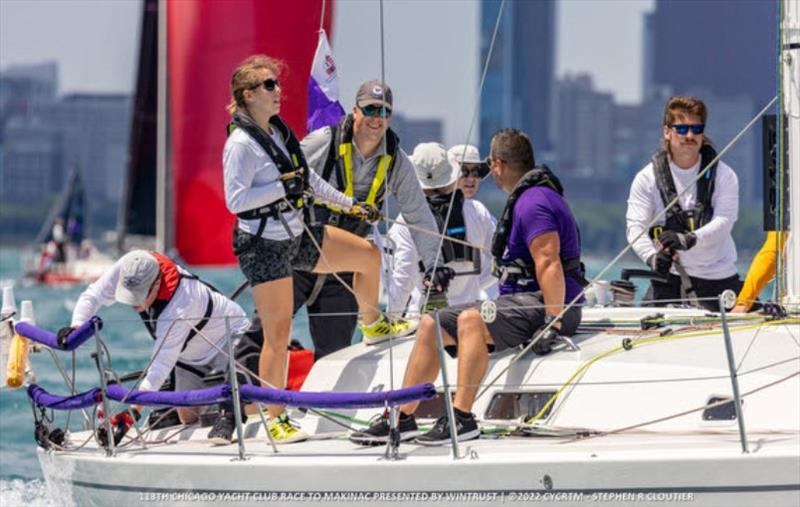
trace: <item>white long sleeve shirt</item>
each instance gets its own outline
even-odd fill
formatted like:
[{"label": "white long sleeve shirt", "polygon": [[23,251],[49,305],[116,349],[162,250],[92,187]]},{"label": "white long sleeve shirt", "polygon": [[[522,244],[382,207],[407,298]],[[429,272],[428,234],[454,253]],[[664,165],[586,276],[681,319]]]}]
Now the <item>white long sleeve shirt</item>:
[{"label": "white long sleeve shirt", "polygon": [[[716,168],[715,187],[712,197],[713,217],[711,221],[694,231],[698,242],[690,250],[678,252],[679,260],[689,275],[700,278],[716,280],[730,277],[737,273],[736,263],[737,254],[731,231],[737,219],[739,199],[738,188],[738,180],[733,170],[721,160]],[[664,206],[656,182],[655,173],[651,162],[637,174],[631,186],[626,217],[627,224],[626,237],[638,256],[645,262],[659,250],[647,233],[648,225],[657,214],[664,210]],[[700,169],[701,159],[690,169],[681,169],[669,159],[669,165],[677,193],[681,193],[697,175]],[[684,210],[693,208],[696,201],[696,183],[678,201]],[[635,242],[634,240],[642,231],[646,231]],[[663,216],[658,223],[665,224]],[[672,273],[677,274],[673,266]]]},{"label": "white long sleeve shirt", "polygon": [[[491,260],[489,252],[496,225],[495,219],[481,202],[465,198],[463,205],[464,222],[466,227],[466,241],[483,247],[486,251],[481,251],[481,273],[474,275],[455,276],[450,283],[447,294],[448,304],[453,305],[472,302],[480,299],[482,291],[496,293],[497,279],[491,275]],[[422,297],[426,289],[422,285],[422,275],[419,268],[419,255],[410,230],[402,225],[403,219],[402,214],[388,232],[389,241],[394,245],[393,266],[388,289],[389,302],[388,307],[389,312],[398,315],[404,312],[411,316],[418,316]],[[474,270],[473,262],[454,261],[446,264],[457,273]]]},{"label": "white long sleeve shirt", "polygon": [[[236,129],[227,139],[223,152],[223,165],[226,205],[229,211],[234,214],[262,207],[280,200],[286,196],[283,184],[280,180],[280,172],[275,163],[259,144],[242,129]],[[310,171],[309,182],[316,199],[348,211],[352,208],[352,200],[321,179],[316,172]],[[291,238],[280,220],[269,218],[261,237],[272,240],[285,240]],[[283,214],[294,237],[303,233],[302,212],[292,211]],[[239,218],[237,227],[245,233],[256,234],[260,219],[246,220]],[[281,136],[277,129],[273,129],[271,137],[276,144],[288,157],[289,153]]]},{"label": "white long sleeve shirt", "polygon": [[[233,335],[242,334],[249,328],[249,322],[243,309],[237,304],[221,294],[211,290],[197,279],[182,278],[173,296],[156,321],[155,331],[156,339],[151,357],[152,361],[140,386],[140,390],[158,390],[178,361],[195,366],[210,364],[219,351],[198,333],[189,341],[185,350],[181,350],[188,335],[204,316],[209,295],[213,301],[212,315],[201,331],[213,344],[227,351],[225,317],[229,317],[230,330]],[[73,312],[71,326],[79,326],[97,313],[100,308],[115,303],[115,293],[121,268],[118,261],[80,295]],[[179,267],[182,274],[188,273]]]}]

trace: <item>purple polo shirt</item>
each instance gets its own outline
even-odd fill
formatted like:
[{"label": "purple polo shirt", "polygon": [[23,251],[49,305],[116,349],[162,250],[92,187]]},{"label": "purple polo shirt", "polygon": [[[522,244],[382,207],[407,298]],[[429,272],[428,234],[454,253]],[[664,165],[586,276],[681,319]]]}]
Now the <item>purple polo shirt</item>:
[{"label": "purple polo shirt", "polygon": [[[503,260],[510,261],[521,258],[529,262],[533,261],[529,251],[529,244],[540,235],[553,231],[558,233],[560,244],[560,254],[563,260],[580,256],[580,241],[577,224],[567,203],[555,190],[546,186],[536,186],[525,191],[516,202],[513,213],[511,231]],[[538,282],[534,281],[523,287],[507,281],[500,286],[500,294],[528,291],[534,292],[540,290]],[[570,276],[565,276],[566,289],[565,294],[567,304],[583,290],[579,283]]]}]

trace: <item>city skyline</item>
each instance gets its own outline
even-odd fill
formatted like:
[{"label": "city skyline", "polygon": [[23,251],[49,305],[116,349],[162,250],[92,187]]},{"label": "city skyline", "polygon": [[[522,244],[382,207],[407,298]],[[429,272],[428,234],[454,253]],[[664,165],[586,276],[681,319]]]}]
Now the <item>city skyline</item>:
[{"label": "city skyline", "polygon": [[[444,119],[444,144],[464,142],[475,105],[479,73],[479,2],[468,0],[424,2],[412,0],[404,2],[387,1],[384,5],[387,80],[394,88],[404,114],[411,119]],[[133,93],[142,7],[138,0],[119,0],[111,2],[85,0],[24,2],[19,0],[3,0],[0,4],[0,70],[14,64],[57,60],[60,68],[60,94],[75,92]],[[557,78],[567,73],[588,72],[593,75],[597,87],[610,92],[622,103],[637,102],[641,96],[641,14],[653,8],[653,0],[639,2],[570,0],[557,2],[555,71]],[[354,91],[362,81],[380,74],[379,29],[379,4],[341,0],[336,3],[332,43],[341,78],[342,102],[346,109],[352,105]],[[425,76],[443,85],[425,85]],[[405,37],[410,26],[414,26],[414,37]],[[604,26],[617,26],[608,34]]]}]

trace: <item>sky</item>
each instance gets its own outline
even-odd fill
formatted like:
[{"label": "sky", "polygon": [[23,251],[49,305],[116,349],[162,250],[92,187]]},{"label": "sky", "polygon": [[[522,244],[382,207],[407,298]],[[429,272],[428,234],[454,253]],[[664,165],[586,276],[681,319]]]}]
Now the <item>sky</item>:
[{"label": "sky", "polygon": [[[394,90],[397,111],[416,119],[445,118],[444,144],[464,143],[475,111],[479,76],[479,3],[475,0],[385,0],[384,5],[385,77]],[[141,7],[139,0],[0,0],[0,69],[15,64],[40,62],[54,59],[59,62],[60,92],[132,92],[135,80]],[[598,90],[613,92],[618,102],[631,103],[639,100],[641,93],[642,14],[653,9],[654,0],[560,0],[557,10],[557,74],[588,72],[593,74]],[[342,102],[346,109],[352,106],[355,90],[362,81],[379,76],[381,71],[379,17],[379,2],[364,0],[337,0],[332,43],[341,81]]]}]

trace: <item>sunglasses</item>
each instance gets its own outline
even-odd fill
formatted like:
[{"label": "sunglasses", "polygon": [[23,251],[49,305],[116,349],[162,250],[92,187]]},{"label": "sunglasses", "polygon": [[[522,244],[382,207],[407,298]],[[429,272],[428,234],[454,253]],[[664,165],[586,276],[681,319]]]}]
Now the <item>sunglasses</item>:
[{"label": "sunglasses", "polygon": [[389,118],[392,114],[392,110],[383,106],[379,105],[367,105],[369,106],[359,107],[359,108],[364,116],[371,117],[382,117]]},{"label": "sunglasses", "polygon": [[268,91],[274,91],[276,87],[280,87],[280,83],[278,79],[270,78],[250,88],[255,89],[262,86]]},{"label": "sunglasses", "polygon": [[480,164],[462,164],[461,169],[461,177],[465,178],[472,176],[481,179],[487,176],[489,172],[489,168],[487,164],[482,163]]},{"label": "sunglasses", "polygon": [[669,127],[673,129],[680,135],[686,135],[691,129],[692,135],[698,135],[703,134],[705,126],[704,124],[696,124],[692,125],[684,124],[678,124],[676,125],[669,125]]}]

